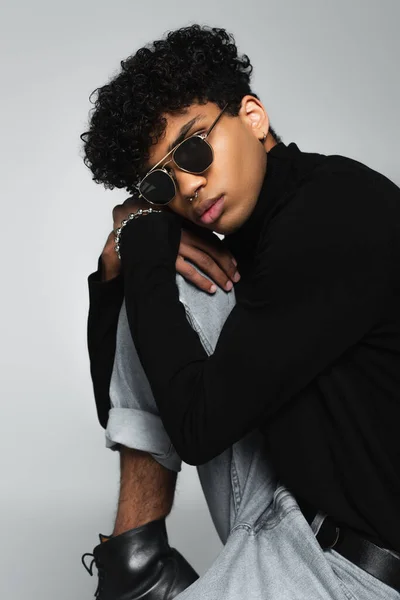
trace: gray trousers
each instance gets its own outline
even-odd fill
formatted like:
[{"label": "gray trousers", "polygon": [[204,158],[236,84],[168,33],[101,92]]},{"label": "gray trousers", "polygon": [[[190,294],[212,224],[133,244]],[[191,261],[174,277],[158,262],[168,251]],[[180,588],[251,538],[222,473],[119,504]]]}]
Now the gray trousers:
[{"label": "gray trousers", "polygon": [[[364,571],[333,550],[322,550],[315,538],[313,530],[303,516],[292,494],[279,482],[257,431],[253,431],[205,465],[196,467],[212,519],[224,546],[218,557],[206,573],[178,597],[182,600],[400,600],[400,594]],[[124,301],[119,316],[116,352],[110,388],[112,406],[106,431],[106,446],[114,450],[118,444],[150,453],[159,462],[171,470],[180,471],[181,463],[162,424],[150,387],[140,363],[129,329]],[[212,298],[177,276],[181,302],[185,307],[187,318],[198,334],[207,353],[212,353],[225,320],[235,304],[234,291],[227,293],[219,289]]]}]

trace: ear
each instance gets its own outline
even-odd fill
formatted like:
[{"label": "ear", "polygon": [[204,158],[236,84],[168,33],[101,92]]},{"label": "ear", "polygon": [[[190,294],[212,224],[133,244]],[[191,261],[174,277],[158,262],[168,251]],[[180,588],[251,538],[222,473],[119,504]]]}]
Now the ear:
[{"label": "ear", "polygon": [[269,129],[269,117],[261,101],[251,95],[247,95],[242,98],[241,105],[239,112],[239,116],[246,126],[248,126],[257,139],[262,140],[268,135]]}]

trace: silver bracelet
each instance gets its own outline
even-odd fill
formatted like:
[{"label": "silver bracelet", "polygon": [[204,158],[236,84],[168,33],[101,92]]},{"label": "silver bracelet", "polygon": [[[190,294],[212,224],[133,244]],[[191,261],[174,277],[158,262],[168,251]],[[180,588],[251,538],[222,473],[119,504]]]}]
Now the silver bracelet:
[{"label": "silver bracelet", "polygon": [[163,211],[150,208],[148,209],[140,209],[134,213],[130,213],[127,218],[122,221],[120,227],[116,229],[114,233],[116,234],[115,239],[115,250],[117,254],[119,259],[121,260],[119,243],[122,229],[125,227],[128,222],[141,216],[153,213],[159,213]]}]

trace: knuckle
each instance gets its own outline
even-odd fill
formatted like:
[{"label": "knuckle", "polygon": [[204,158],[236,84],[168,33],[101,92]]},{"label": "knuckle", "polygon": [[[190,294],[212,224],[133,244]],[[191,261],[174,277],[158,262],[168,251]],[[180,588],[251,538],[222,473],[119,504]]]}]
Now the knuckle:
[{"label": "knuckle", "polygon": [[232,278],[235,273],[236,273],[237,269],[233,264],[231,260],[229,260],[226,265],[226,271],[230,278]]},{"label": "knuckle", "polygon": [[180,244],[179,249],[179,253],[184,256],[187,256],[188,252],[188,250],[191,248],[183,241],[181,241]]},{"label": "knuckle", "polygon": [[224,262],[228,263],[228,262],[233,264],[232,262],[232,258],[229,252],[224,247],[220,247],[218,250],[218,255],[221,261]]},{"label": "knuckle", "polygon": [[198,274],[196,270],[195,270],[193,266],[189,265],[186,266],[186,271],[187,275],[193,279],[195,279]]},{"label": "knuckle", "polygon": [[185,261],[183,257],[178,257],[177,261],[176,262],[176,267],[178,271],[179,272],[187,277],[192,277],[196,272],[193,266],[189,264]]},{"label": "knuckle", "polygon": [[212,253],[219,258],[223,259],[226,254],[226,250],[219,244],[215,242],[214,242],[211,247]]},{"label": "knuckle", "polygon": [[199,265],[204,268],[207,269],[211,269],[215,264],[215,263],[214,259],[207,254],[203,254],[199,256]]}]

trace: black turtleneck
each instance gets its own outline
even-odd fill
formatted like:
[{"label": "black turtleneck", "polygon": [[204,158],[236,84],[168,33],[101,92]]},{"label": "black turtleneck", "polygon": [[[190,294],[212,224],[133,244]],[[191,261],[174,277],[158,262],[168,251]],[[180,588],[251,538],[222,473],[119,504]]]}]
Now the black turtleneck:
[{"label": "black turtleneck", "polygon": [[324,155],[319,154],[301,153],[296,144],[292,143],[287,146],[281,142],[272,148],[267,155],[267,169],[257,203],[249,218],[243,226],[233,234],[225,237],[225,243],[240,263],[240,274],[247,272],[247,268],[251,268],[256,248],[260,238],[261,231],[265,228],[290,192],[295,190],[308,173],[325,159]]},{"label": "black turtleneck", "polygon": [[172,213],[156,214],[130,222],[123,232],[120,246],[127,313],[130,329],[166,429],[179,455],[188,463],[201,464],[215,457],[254,428],[262,429],[279,478],[297,495],[338,520],[390,547],[400,550],[400,438],[398,434],[400,377],[399,256],[400,190],[389,180],[361,164],[344,157],[302,153],[295,144],[278,144],[268,154],[266,174],[256,208],[246,223],[225,240],[242,266],[242,280],[236,287],[237,304],[226,321],[213,355],[208,356],[187,320],[175,281],[175,262],[180,240],[180,220]]}]

